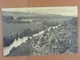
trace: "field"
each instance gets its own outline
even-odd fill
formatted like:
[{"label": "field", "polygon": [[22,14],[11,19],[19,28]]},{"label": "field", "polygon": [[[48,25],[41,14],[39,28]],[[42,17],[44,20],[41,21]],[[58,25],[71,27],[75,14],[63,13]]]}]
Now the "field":
[{"label": "field", "polygon": [[[39,29],[41,29],[43,25],[39,24],[31,23],[33,24],[21,24],[9,23],[10,24],[3,23],[3,32],[4,30],[3,35],[6,36],[7,36],[19,34],[25,30],[29,28],[32,30]],[[6,31],[7,31],[7,32],[6,33]]]}]

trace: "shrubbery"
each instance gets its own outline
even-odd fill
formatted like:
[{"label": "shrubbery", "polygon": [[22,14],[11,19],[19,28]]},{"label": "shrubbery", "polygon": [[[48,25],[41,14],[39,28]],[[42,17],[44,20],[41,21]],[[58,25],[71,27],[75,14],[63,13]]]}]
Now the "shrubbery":
[{"label": "shrubbery", "polygon": [[78,18],[77,17],[73,17],[70,21],[70,22],[73,26],[77,26],[78,24]]},{"label": "shrubbery", "polygon": [[2,16],[3,21],[8,22],[15,19],[14,18],[13,16],[12,16]]},{"label": "shrubbery", "polygon": [[13,44],[13,42],[15,38],[14,36],[5,36],[7,37],[3,37],[3,41],[4,45],[3,43],[4,47],[7,46],[9,46],[12,42]]},{"label": "shrubbery", "polygon": [[67,24],[68,26],[67,21],[63,21],[62,26],[67,26]]},{"label": "shrubbery", "polygon": [[31,29],[27,29],[23,31],[22,34],[24,36],[30,36],[34,33],[33,32]]},{"label": "shrubbery", "polygon": [[15,39],[18,40],[18,38],[22,38],[26,36],[30,36],[36,33],[39,33],[40,30],[39,29],[35,29],[33,32],[31,29],[27,29],[22,32],[22,33],[14,35],[3,37],[3,41],[4,45],[3,43],[4,47],[6,46],[10,46],[9,45],[14,42]]}]

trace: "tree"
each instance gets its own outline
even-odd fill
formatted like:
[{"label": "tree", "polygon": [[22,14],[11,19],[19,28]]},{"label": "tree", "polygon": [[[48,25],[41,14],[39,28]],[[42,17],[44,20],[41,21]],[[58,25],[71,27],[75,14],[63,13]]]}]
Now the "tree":
[{"label": "tree", "polygon": [[73,17],[70,21],[70,22],[73,26],[77,26],[78,24],[78,18],[77,17]]},{"label": "tree", "polygon": [[13,43],[15,38],[14,37],[12,34],[11,36],[9,36],[3,37],[4,48],[5,46],[9,46],[12,42]]},{"label": "tree", "polygon": [[31,29],[27,29],[23,31],[22,34],[24,36],[30,36],[34,33],[33,32]]},{"label": "tree", "polygon": [[67,21],[63,21],[62,26],[67,26],[67,24],[68,26]]}]

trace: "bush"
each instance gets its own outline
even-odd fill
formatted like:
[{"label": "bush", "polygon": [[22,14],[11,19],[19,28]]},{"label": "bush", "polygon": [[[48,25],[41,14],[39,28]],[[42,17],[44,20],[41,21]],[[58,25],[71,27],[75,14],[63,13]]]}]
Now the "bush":
[{"label": "bush", "polygon": [[12,42],[13,44],[13,42],[15,38],[12,36],[5,36],[7,37],[3,37],[3,41],[4,45],[3,43],[4,47],[7,46],[9,46]]},{"label": "bush", "polygon": [[39,29],[35,29],[33,32],[34,34],[39,33],[40,30]]},{"label": "bush", "polygon": [[31,29],[27,29],[23,31],[22,34],[24,36],[30,36],[34,33],[33,32]]},{"label": "bush", "polygon": [[67,21],[63,21],[62,26],[67,26],[67,24],[68,26]]},{"label": "bush", "polygon": [[78,18],[77,17],[73,17],[70,21],[70,22],[73,26],[77,26],[78,24]]}]

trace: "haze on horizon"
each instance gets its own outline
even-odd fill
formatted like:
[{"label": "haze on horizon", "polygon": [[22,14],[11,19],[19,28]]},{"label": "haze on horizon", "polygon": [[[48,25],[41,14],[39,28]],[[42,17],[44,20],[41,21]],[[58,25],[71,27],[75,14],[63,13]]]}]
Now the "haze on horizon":
[{"label": "haze on horizon", "polygon": [[76,6],[62,6],[64,7],[61,6],[59,7],[35,7],[21,8],[3,8],[2,11],[11,12],[21,12],[32,13],[45,14],[57,14],[67,16],[78,16],[78,7]]}]

